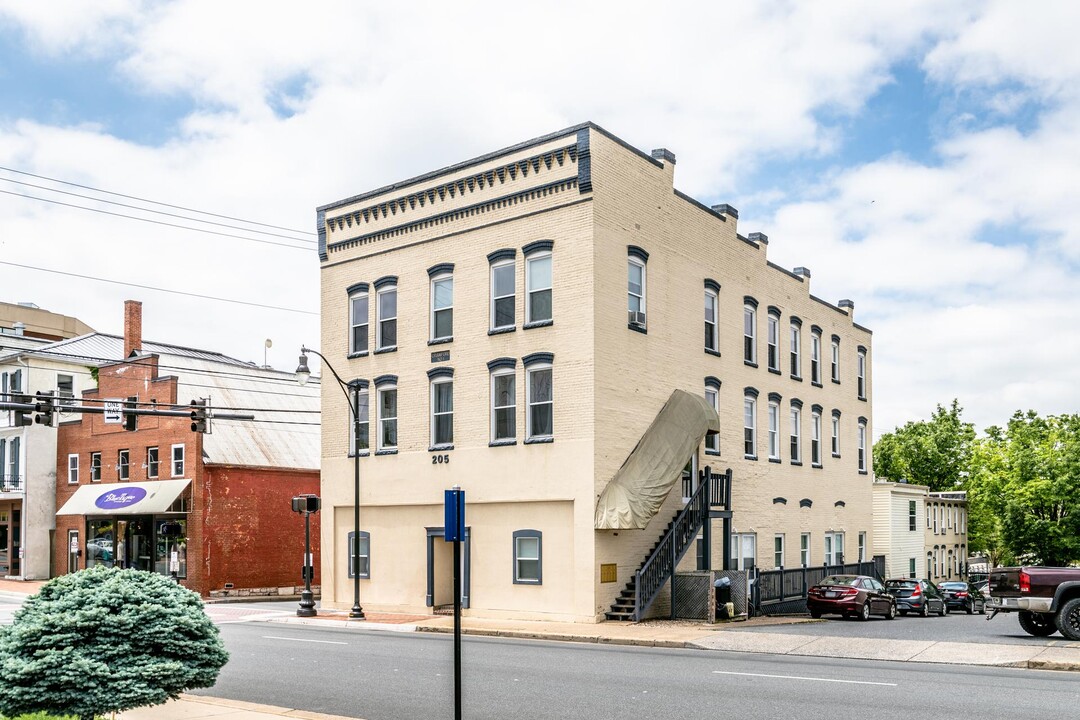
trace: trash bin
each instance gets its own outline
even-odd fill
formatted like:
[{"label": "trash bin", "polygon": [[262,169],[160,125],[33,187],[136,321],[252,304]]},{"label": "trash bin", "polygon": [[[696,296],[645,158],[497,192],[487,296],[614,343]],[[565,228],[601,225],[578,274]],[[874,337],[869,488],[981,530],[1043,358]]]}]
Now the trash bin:
[{"label": "trash bin", "polygon": [[714,582],[714,586],[716,607],[716,619],[729,619],[732,617],[734,608],[731,599],[731,580],[727,577],[721,577]]}]

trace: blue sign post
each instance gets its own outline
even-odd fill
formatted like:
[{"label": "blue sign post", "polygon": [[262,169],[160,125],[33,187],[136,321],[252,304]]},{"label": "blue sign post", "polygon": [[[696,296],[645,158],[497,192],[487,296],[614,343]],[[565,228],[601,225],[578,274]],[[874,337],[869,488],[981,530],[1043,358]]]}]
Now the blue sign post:
[{"label": "blue sign post", "polygon": [[461,670],[461,583],[460,570],[461,566],[460,545],[465,535],[465,493],[458,485],[444,492],[444,541],[453,542],[453,582],[454,604],[454,674],[455,720],[462,720]]}]

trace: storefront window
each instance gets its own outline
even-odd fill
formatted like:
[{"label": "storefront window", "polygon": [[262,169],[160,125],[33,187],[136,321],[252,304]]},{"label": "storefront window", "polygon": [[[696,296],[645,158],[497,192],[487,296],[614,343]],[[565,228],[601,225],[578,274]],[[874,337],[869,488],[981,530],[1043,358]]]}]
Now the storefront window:
[{"label": "storefront window", "polygon": [[163,518],[159,515],[156,519],[156,533],[155,572],[170,576],[175,569],[178,578],[186,578],[187,520],[182,519]]},{"label": "storefront window", "polygon": [[115,563],[115,547],[114,543],[115,533],[113,520],[93,520],[87,522],[85,564],[88,569],[97,565],[103,565],[107,567],[113,567]]}]

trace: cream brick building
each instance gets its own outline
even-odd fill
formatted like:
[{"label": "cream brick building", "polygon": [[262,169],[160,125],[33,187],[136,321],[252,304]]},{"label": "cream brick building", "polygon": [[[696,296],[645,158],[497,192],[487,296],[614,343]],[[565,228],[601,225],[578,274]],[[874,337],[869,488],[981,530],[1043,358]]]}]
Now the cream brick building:
[{"label": "cream brick building", "polygon": [[[442,539],[443,490],[459,484],[467,494],[464,602],[475,616],[594,622],[602,618],[684,502],[678,477],[685,462],[732,474],[731,567],[814,564],[871,554],[871,332],[855,323],[850,300],[832,304],[811,295],[808,269],[785,270],[767,261],[768,237],[737,232],[738,212],[728,206],[707,207],[674,189],[675,156],[663,149],[644,154],[599,127],[587,123],[319,208],[323,352],[344,379],[366,382],[361,468],[361,601],[366,610],[424,612],[452,602],[450,548]],[[353,599],[348,554],[353,502],[350,413],[344,393],[330,381],[323,384],[323,605],[347,609]],[[680,436],[657,417],[676,389],[707,400],[718,412],[720,435],[701,438],[717,416],[697,408],[700,422]],[[639,511],[653,486],[669,487],[636,522],[602,522],[597,500],[617,495]],[[698,448],[676,458],[642,440],[653,421],[677,444]],[[725,565],[720,521],[713,520],[712,566]],[[655,477],[633,476],[642,463],[656,468]],[[617,475],[628,487],[613,494],[608,488]],[[640,442],[650,456],[627,461]],[[697,558],[691,549],[680,566],[693,569]]]}]

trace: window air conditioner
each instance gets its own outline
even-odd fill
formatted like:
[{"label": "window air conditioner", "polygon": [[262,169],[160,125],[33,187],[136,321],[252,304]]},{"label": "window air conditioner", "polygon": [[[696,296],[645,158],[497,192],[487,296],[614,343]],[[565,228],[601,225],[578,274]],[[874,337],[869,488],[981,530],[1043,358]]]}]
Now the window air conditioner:
[{"label": "window air conditioner", "polygon": [[644,327],[646,323],[646,313],[638,311],[628,311],[628,322],[633,325]]}]

